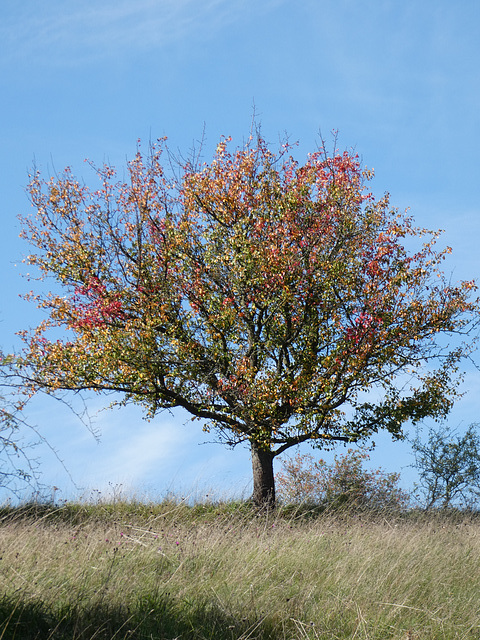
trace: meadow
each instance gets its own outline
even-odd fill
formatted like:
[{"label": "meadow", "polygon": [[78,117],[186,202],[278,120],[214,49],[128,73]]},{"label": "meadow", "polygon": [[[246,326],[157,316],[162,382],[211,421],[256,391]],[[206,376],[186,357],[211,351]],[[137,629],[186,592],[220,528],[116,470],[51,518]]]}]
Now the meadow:
[{"label": "meadow", "polygon": [[171,499],[157,504],[126,502],[5,507],[0,512],[0,640],[190,640],[354,640],[429,640],[478,639],[480,635],[480,520],[476,515],[456,512],[442,514],[341,511],[321,513],[304,509],[284,509],[260,514],[244,503],[187,504]]}]

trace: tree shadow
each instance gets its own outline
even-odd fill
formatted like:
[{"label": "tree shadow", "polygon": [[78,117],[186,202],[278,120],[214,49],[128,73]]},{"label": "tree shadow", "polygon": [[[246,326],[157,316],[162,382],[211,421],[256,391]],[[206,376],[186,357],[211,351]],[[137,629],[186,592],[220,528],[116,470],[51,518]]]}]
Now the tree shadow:
[{"label": "tree shadow", "polygon": [[216,603],[182,602],[168,594],[155,597],[142,597],[134,607],[109,605],[106,601],[97,604],[69,605],[59,606],[55,611],[40,601],[23,602],[20,594],[18,600],[6,595],[0,601],[0,640],[214,640],[278,640],[284,637],[281,629],[265,616],[255,614],[238,619],[222,610]]}]

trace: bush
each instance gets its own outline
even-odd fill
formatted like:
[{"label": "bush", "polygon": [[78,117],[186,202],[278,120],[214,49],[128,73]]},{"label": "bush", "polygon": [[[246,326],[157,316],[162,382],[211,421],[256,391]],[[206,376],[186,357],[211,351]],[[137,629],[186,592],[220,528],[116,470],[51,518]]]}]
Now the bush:
[{"label": "bush", "polygon": [[329,464],[322,459],[316,460],[309,454],[299,454],[283,461],[283,468],[276,476],[278,497],[284,503],[305,503],[330,507],[346,506],[379,509],[389,508],[404,509],[410,500],[408,494],[402,491],[398,485],[400,477],[400,473],[387,473],[381,469],[371,470],[364,469],[364,464],[371,457],[363,450],[349,449],[345,455],[336,455],[333,463]]},{"label": "bush", "polygon": [[436,430],[430,428],[426,442],[422,441],[419,435],[411,442],[416,462],[412,465],[419,471],[419,483],[417,488],[421,494],[420,499],[426,509],[458,507],[464,509],[478,509],[480,494],[480,437],[477,424],[471,424],[462,437],[446,425]]}]

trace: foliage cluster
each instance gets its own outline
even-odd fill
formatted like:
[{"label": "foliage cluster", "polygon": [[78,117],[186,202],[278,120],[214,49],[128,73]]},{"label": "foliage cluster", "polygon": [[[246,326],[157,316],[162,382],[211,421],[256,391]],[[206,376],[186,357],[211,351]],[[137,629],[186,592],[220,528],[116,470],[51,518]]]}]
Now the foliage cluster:
[{"label": "foliage cluster", "polygon": [[329,464],[323,459],[315,459],[311,454],[298,454],[282,462],[282,470],[275,475],[278,494],[283,503],[304,503],[334,508],[343,507],[353,507],[375,509],[404,509],[408,504],[410,496],[399,487],[400,473],[386,473],[381,469],[366,469],[364,465],[370,457],[366,451],[349,449],[345,455],[335,455],[333,464]]}]

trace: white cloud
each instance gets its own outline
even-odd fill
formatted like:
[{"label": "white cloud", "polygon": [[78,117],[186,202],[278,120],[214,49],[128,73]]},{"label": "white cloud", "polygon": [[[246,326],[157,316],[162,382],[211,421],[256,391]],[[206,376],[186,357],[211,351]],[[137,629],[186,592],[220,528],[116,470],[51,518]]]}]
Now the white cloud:
[{"label": "white cloud", "polygon": [[42,446],[36,453],[41,461],[42,482],[46,485],[59,487],[59,499],[107,497],[120,490],[121,495],[154,498],[164,496],[167,492],[204,495],[243,494],[247,489],[251,473],[249,450],[239,447],[232,451],[220,444],[213,444],[215,434],[204,434],[200,422],[192,422],[188,414],[180,410],[161,413],[150,422],[144,420],[141,408],[131,405],[115,410],[100,411],[107,403],[95,397],[89,398],[88,405],[93,427],[99,437],[98,442],[68,407],[49,397],[43,396],[34,399],[29,407],[29,422],[39,425],[40,431],[48,443],[59,454],[57,459],[48,446]]},{"label": "white cloud", "polygon": [[99,3],[95,0],[80,3],[55,0],[39,5],[31,0],[22,8],[14,7],[4,18],[0,27],[0,38],[3,48],[3,59],[10,62],[27,61],[31,62],[46,61],[50,64],[65,65],[82,63],[122,56],[134,56],[145,51],[161,49],[178,42],[199,42],[210,39],[219,31],[239,21],[243,21],[253,12],[263,14],[286,0],[266,0],[260,5],[254,0],[151,0],[111,0]]},{"label": "white cloud", "polygon": [[151,490],[164,494],[169,491],[189,493],[206,489],[211,494],[219,495],[234,490],[241,494],[250,480],[250,453],[243,447],[238,447],[233,451],[220,444],[211,444],[215,439],[214,434],[209,435],[202,432],[200,423],[191,421],[189,415],[177,410],[174,414],[160,414],[153,422],[137,421],[141,413],[134,408],[126,408],[112,414],[100,427],[102,432],[100,444],[96,452],[101,463],[101,471],[94,460],[86,474],[87,486],[95,482],[95,487],[105,492],[113,485],[121,485],[127,490],[132,487],[142,490]]},{"label": "white cloud", "polygon": [[180,443],[180,432],[183,428],[180,421],[158,419],[152,423],[138,423],[133,430],[126,428],[124,418],[121,424],[117,415],[115,429],[110,433],[105,433],[101,440],[99,448],[103,451],[105,461],[101,473],[97,475],[98,480],[108,481],[114,478],[123,478],[134,483],[157,469],[163,475],[178,463],[180,458],[184,455],[183,447]]}]

